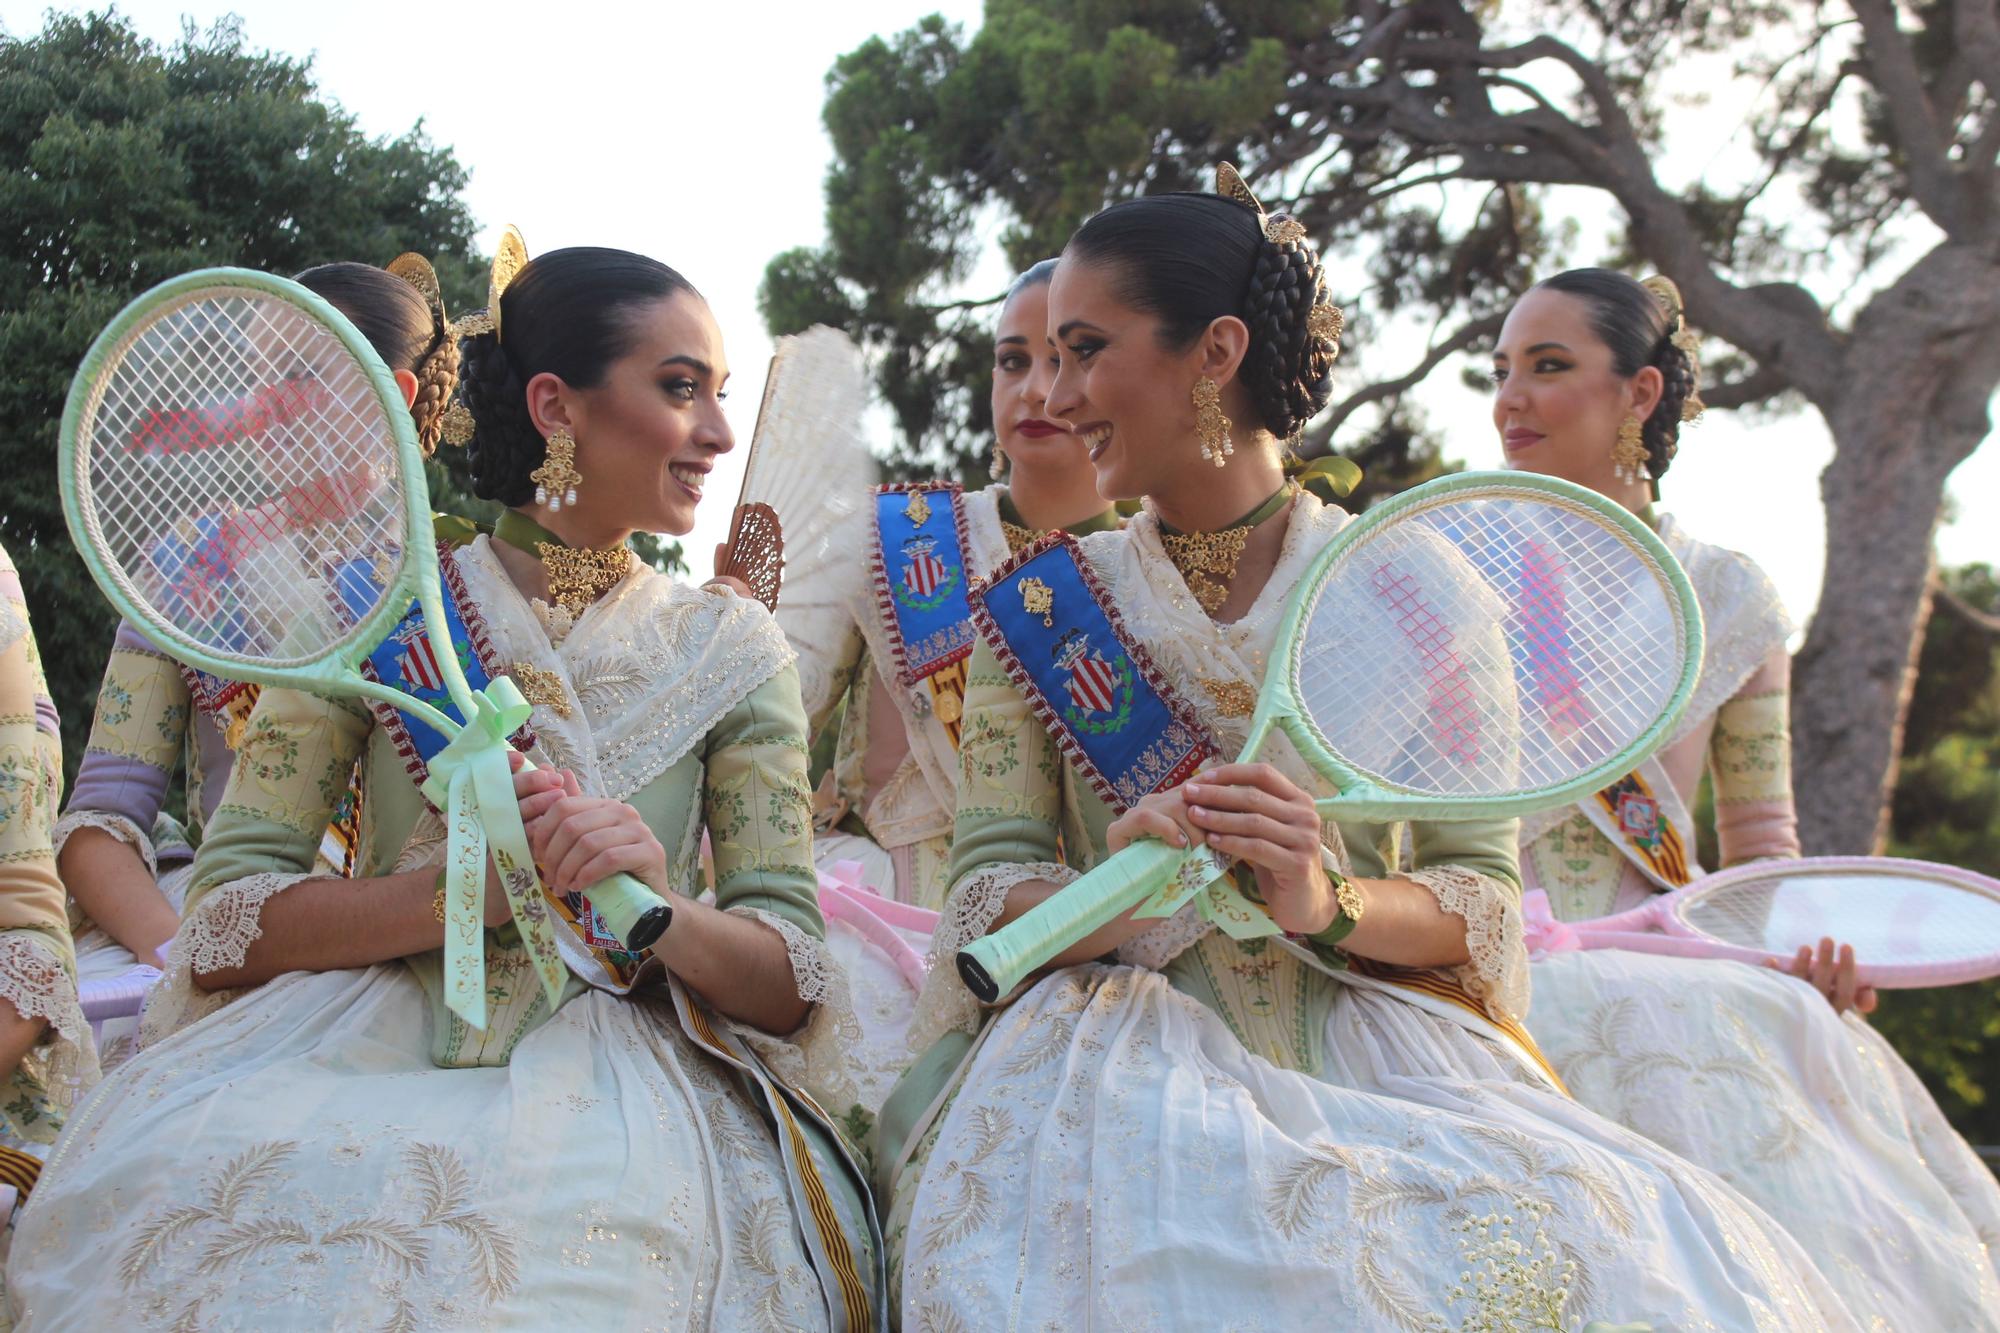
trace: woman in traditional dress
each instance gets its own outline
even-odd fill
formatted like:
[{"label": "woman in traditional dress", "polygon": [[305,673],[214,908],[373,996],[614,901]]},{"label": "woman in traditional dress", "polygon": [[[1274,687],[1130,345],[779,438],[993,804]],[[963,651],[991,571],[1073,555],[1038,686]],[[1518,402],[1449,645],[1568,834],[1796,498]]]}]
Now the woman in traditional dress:
[{"label": "woman in traditional dress", "polygon": [[[166,655],[128,623],[120,622],[102,682],[87,748],[53,842],[68,895],[81,982],[150,977],[137,965],[161,963],[176,931],[203,829],[219,805],[235,752],[259,693],[257,685],[215,679]],[[446,321],[435,274],[422,257],[407,253],[384,270],[349,261],[316,266],[295,279],[343,312],[376,347],[399,384],[426,453],[436,450],[456,384],[460,357]],[[327,832],[327,868],[339,874],[349,869],[359,793],[351,790]],[[105,1019],[96,1032],[100,1063],[108,1072],[130,1054],[138,1025],[137,1017]],[[177,770],[184,785],[186,807],[178,820],[164,807]]]},{"label": "woman in traditional dress", "polygon": [[[1327,402],[1339,324],[1302,226],[1263,214],[1229,171],[1232,196],[1162,195],[1115,205],[1083,225],[1066,248],[1049,299],[1062,364],[1048,404],[1090,447],[1104,495],[1148,502],[1122,532],[1096,535],[1036,569],[1038,587],[996,576],[985,601],[1016,595],[1042,630],[979,646],[970,667],[953,875],[918,1024],[937,1040],[884,1108],[879,1143],[905,1327],[1569,1327],[1586,1318],[1647,1319],[1660,1326],[1796,1329],[1844,1324],[1799,1247],[1720,1182],[1563,1097],[1514,1021],[1527,999],[1512,820],[1387,826],[1322,823],[1310,800],[1331,790],[1282,743],[1264,764],[1188,768],[1239,748],[1290,589],[1347,516],[1284,482],[1279,446]],[[1189,909],[1163,922],[1120,920],[1068,951],[1006,1007],[982,1014],[955,977],[954,951],[1055,893],[1107,854],[1141,836],[1201,841],[1240,864],[1234,883],[1259,895],[1286,936],[1239,944]],[[1086,678],[1093,662],[1177,717],[1127,770],[1094,739],[1124,708]]]},{"label": "woman in traditional dress", "polygon": [[[843,548],[854,558],[807,576],[841,585],[830,595],[813,592],[781,602],[776,617],[797,651],[808,717],[816,737],[838,723],[832,766],[822,785],[814,856],[823,871],[860,882],[827,890],[877,918],[869,935],[836,918],[827,940],[850,980],[861,1031],[837,1080],[813,1091],[838,1110],[855,1143],[865,1144],[880,1104],[911,1059],[907,1041],[915,997],[916,957],[929,946],[913,915],[876,905],[873,891],[932,912],[942,904],[959,772],[957,751],[965,662],[973,638],[966,592],[1042,532],[1059,528],[1081,534],[1115,527],[1118,515],[1096,492],[1096,474],[1081,443],[1045,410],[1055,353],[1047,331],[1047,291],[1056,261],[1044,260],[1015,279],[997,320],[990,404],[995,436],[991,485],[970,493],[946,482],[878,488]],[[913,504],[924,522],[908,523]]]},{"label": "woman in traditional dress", "polygon": [[[1856,1318],[1898,1328],[2000,1326],[2000,1185],[1949,1125],[1904,1061],[1860,1016],[1874,1007],[1873,994],[1855,984],[1853,950],[1828,938],[1795,961],[1790,976],[1740,965],[1615,951],[1548,953],[1535,963],[1532,1027],[1574,1093],[1589,1106],[1720,1174],[1782,1222],[1819,1261]],[[1523,820],[1520,858],[1532,905],[1564,921],[1625,910],[1700,876],[1692,806],[1704,766],[1713,780],[1716,837],[1723,866],[1799,854],[1790,771],[1788,618],[1768,577],[1745,555],[1699,542],[1653,504],[1685,420],[1700,412],[1695,349],[1675,288],[1661,278],[1644,285],[1606,269],[1567,271],[1531,289],[1511,310],[1494,353],[1494,422],[1512,467],[1564,477],[1615,499],[1653,524],[1691,576],[1707,626],[1706,652],[1695,696],[1672,741],[1625,779],[1585,801]]]},{"label": "woman in traditional dress", "polygon": [[[197,859],[185,917],[146,1021],[168,1028],[104,1083],[73,1124],[12,1251],[12,1295],[25,1327],[283,1327],[337,1320],[353,1327],[865,1327],[875,1323],[873,1231],[850,1165],[814,1108],[779,1084],[751,1043],[791,1062],[834,1015],[811,866],[804,721],[789,649],[765,610],[751,600],[677,584],[634,559],[625,542],[634,530],[687,533],[715,458],[733,445],[721,406],[728,369],[710,309],[683,277],[653,260],[613,249],[563,249],[532,262],[510,242],[496,271],[497,300],[464,343],[474,492],[507,506],[500,523],[442,558],[458,653],[476,684],[506,672],[535,705],[523,744],[539,768],[515,779],[568,983],[551,1007],[492,873],[486,882],[486,1027],[474,1028],[444,1003],[443,821],[414,785],[440,742],[395,712],[267,689]],[[644,957],[607,938],[584,891],[616,870],[634,874],[671,901],[673,924]],[[347,881],[312,874],[318,840],[358,758],[366,775],[358,867]],[[375,653],[378,673],[420,690],[425,633],[413,618]],[[714,844],[715,901],[696,901],[703,826]]]},{"label": "woman in traditional dress", "polygon": [[0,1183],[24,1192],[35,1181],[33,1157],[45,1153],[61,1129],[76,1092],[97,1079],[96,1055],[79,1002],[76,957],[51,842],[51,829],[63,784],[58,718],[45,679],[18,572],[4,549],[0,549],[0,1118]]},{"label": "woman in traditional dress", "polygon": [[[973,638],[965,592],[1043,531],[1059,528],[1080,534],[1115,527],[1118,515],[1097,493],[1095,472],[1081,443],[1044,408],[1053,369],[1046,322],[1047,292],[1056,261],[1047,259],[1016,278],[997,321],[991,401],[995,438],[991,485],[968,494],[949,482],[882,486],[857,526],[853,560],[842,567],[843,597],[780,606],[777,619],[796,648],[808,717],[816,736],[846,703],[817,850],[822,865],[849,858],[862,861],[870,883],[904,902],[935,910],[942,904],[958,776],[957,744],[964,688],[963,664]],[[897,522],[918,496],[923,523]]]}]

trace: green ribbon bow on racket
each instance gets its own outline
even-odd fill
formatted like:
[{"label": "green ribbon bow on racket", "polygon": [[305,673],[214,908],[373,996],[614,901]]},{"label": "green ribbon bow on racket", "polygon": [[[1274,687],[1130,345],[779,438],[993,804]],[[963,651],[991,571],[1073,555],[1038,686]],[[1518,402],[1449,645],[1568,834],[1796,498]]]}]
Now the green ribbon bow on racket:
[{"label": "green ribbon bow on racket", "polygon": [[552,1009],[559,1003],[566,973],[547,913],[515,795],[507,738],[528,721],[532,708],[509,677],[500,676],[482,690],[471,691],[473,717],[430,762],[423,793],[447,818],[448,839],[444,884],[446,909],[444,958],[447,1005],[475,1028],[485,1028],[484,936],[484,873],[489,845],[513,914]]}]

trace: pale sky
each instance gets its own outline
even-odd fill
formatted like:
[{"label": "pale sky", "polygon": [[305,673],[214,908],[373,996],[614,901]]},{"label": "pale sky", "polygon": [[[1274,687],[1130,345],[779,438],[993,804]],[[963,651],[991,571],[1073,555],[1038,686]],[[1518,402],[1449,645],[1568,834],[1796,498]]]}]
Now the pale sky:
[{"label": "pale sky", "polygon": [[[322,94],[349,109],[370,134],[401,134],[421,116],[433,141],[451,146],[473,175],[466,195],[487,250],[505,222],[521,227],[532,254],[577,243],[616,246],[649,254],[681,270],[706,294],[721,324],[732,369],[730,416],[742,446],[748,443],[770,348],[754,303],[764,264],[778,251],[823,238],[822,180],[831,155],[819,119],[828,67],[871,34],[893,34],[932,11],[976,27],[980,0],[853,0],[845,4],[634,5],[578,0],[559,6],[430,7],[359,0],[334,8],[268,0],[192,10],[184,0],[123,0],[119,7],[150,38],[171,41],[185,12],[205,27],[220,12],[240,13],[251,46],[312,57]],[[1817,602],[1825,538],[1816,478],[1832,450],[1817,417],[1807,414],[1747,429],[1724,412],[1691,430],[1665,486],[1667,504],[1698,537],[1745,551],[1770,571],[1796,617],[1803,619]],[[1962,519],[1940,533],[1940,555],[1947,563],[2000,559],[1989,516],[2000,509],[2000,447],[1989,440],[1954,476],[1952,490]],[[1448,453],[1474,467],[1499,467],[1500,455],[1483,398],[1459,385],[1456,365],[1446,364],[1415,395],[1445,434]],[[687,551],[698,574],[726,528],[740,473],[740,451],[719,467]],[[15,36],[39,30],[46,4],[0,0],[0,25]],[[1389,358],[1372,358],[1370,370],[1397,373]],[[989,286],[998,260],[988,260],[980,277]]]}]

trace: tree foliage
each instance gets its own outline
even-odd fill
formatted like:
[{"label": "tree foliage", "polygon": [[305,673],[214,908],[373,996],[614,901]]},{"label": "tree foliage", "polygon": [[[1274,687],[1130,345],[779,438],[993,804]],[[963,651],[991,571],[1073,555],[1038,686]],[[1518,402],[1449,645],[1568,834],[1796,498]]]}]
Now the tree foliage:
[{"label": "tree foliage", "polygon": [[[286,274],[336,258],[385,263],[405,249],[431,256],[455,309],[484,302],[484,268],[472,248],[473,223],[461,198],[467,175],[448,149],[431,144],[420,124],[396,138],[369,138],[314,86],[309,63],[250,49],[235,19],[202,31],[186,26],[179,41],[165,48],[139,37],[128,20],[110,13],[50,16],[42,32],[26,38],[0,37],[0,216],[7,218],[0,270],[0,452],[13,486],[0,508],[0,533],[20,569],[59,712],[72,772],[84,745],[114,620],[71,547],[64,525],[53,464],[58,427],[70,379],[93,337],[128,299],[158,281],[196,267],[232,264]],[[435,470],[443,500],[452,494],[446,461]]]},{"label": "tree foliage", "polygon": [[[1977,565],[1943,574],[1943,604],[1929,622],[1904,740],[1904,759],[1895,795],[1890,849],[1893,854],[1958,865],[2000,878],[2000,579],[1992,567]],[[1875,1021],[1922,1077],[1956,1127],[1974,1142],[2000,1146],[2000,981],[1937,990],[1889,993]]]},{"label": "tree foliage", "polygon": [[1794,728],[1813,786],[1801,794],[1804,832],[1813,851],[1867,851],[1880,842],[1928,594],[1932,538],[1948,473],[1985,438],[2000,370],[2000,15],[1989,0],[1849,0],[1809,5],[1682,0],[1577,0],[1210,4],[1195,0],[987,0],[984,25],[969,38],[936,18],[843,55],[829,77],[825,118],[837,157],[827,179],[827,243],[777,257],[767,271],[763,308],[777,332],[821,319],[853,330],[878,359],[880,384],[903,429],[896,461],[906,467],[964,467],[985,445],[982,308],[998,291],[960,292],[992,234],[1011,269],[1053,252],[1070,228],[1109,199],[1205,184],[1216,160],[1235,160],[1269,204],[1290,206],[1320,239],[1358,351],[1389,325],[1429,330],[1412,366],[1366,365],[1378,378],[1330,409],[1309,438],[1310,450],[1425,444],[1407,398],[1435,369],[1490,340],[1509,301],[1537,276],[1582,261],[1664,271],[1679,283],[1707,346],[1712,408],[1808,406],[1825,420],[1837,452],[1821,483],[1828,514],[1827,598],[1798,657]]}]

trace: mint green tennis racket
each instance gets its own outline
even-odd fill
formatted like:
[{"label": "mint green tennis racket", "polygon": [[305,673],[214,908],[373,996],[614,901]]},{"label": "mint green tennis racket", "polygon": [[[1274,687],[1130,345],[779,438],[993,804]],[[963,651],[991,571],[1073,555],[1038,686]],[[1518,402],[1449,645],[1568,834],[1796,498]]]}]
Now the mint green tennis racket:
[{"label": "mint green tennis racket", "polygon": [[[1311,565],[1291,597],[1240,758],[1251,761],[1276,728],[1339,794],[1316,802],[1325,817],[1375,821],[1509,817],[1575,800],[1621,777],[1662,743],[1693,692],[1701,660],[1702,628],[1698,605],[1683,570],[1653,532],[1623,508],[1589,490],[1552,478],[1516,473],[1470,473],[1441,478],[1388,500],[1342,528]],[[963,981],[990,1004],[1059,953],[1136,907],[1140,916],[1167,916],[1200,892],[1205,913],[1235,935],[1276,934],[1276,926],[1234,891],[1210,852],[1190,853],[1149,838],[1130,846],[1009,925],[971,944],[956,958]]]},{"label": "mint green tennis racket", "polygon": [[[483,887],[488,840],[514,915],[553,1006],[567,978],[513,794],[505,739],[527,719],[528,706],[506,676],[474,692],[452,651],[424,653],[466,726],[422,700],[362,675],[359,666],[417,602],[431,643],[449,644],[422,452],[395,380],[365,338],[330,304],[296,282],[252,271],[213,268],[163,282],[126,307],[92,345],[71,387],[59,441],[60,484],[69,531],[101,589],[121,613],[168,653],[219,677],[383,701],[440,731],[450,742],[432,761],[425,791],[448,819],[446,964],[448,1004],[475,1026],[484,1027]],[[637,880],[621,875],[592,887],[589,903],[634,952],[651,944],[671,920],[670,906]]]}]

